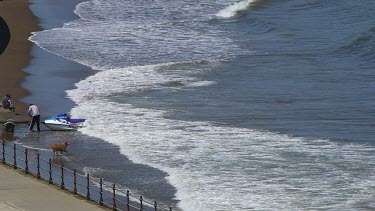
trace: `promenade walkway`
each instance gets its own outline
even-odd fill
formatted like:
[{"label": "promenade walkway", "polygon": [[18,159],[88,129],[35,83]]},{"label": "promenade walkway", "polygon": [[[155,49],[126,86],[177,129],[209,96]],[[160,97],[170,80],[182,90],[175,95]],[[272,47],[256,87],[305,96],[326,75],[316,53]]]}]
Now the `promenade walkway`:
[{"label": "promenade walkway", "polygon": [[13,169],[0,163],[0,211],[74,211],[99,211],[108,210],[85,200],[80,197],[67,192],[45,182],[38,180],[35,178]]}]

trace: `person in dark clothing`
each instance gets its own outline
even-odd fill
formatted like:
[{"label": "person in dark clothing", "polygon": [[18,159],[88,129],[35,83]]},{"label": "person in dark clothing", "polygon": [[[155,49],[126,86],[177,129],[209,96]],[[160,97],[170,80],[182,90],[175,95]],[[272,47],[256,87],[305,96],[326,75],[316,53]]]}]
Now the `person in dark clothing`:
[{"label": "person in dark clothing", "polygon": [[40,131],[40,112],[37,106],[32,104],[31,103],[28,110],[28,114],[32,117],[32,121],[30,125],[29,130],[32,131],[35,123],[37,123],[37,131]]},{"label": "person in dark clothing", "polygon": [[13,103],[12,102],[11,98],[9,94],[5,94],[3,98],[2,99],[2,106],[4,109],[8,109],[12,111],[13,112],[15,111],[15,107]]}]

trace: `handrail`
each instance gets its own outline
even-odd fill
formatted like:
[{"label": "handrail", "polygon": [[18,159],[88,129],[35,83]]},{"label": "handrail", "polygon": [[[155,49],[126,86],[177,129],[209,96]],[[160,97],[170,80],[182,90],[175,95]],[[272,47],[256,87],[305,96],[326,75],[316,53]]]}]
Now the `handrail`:
[{"label": "handrail", "polygon": [[[24,149],[23,151],[16,146],[20,144],[13,143],[13,146],[2,140],[1,162],[6,165],[12,166],[14,169],[18,169],[39,179],[43,180],[77,195],[97,203],[101,206],[120,211],[141,210],[139,211],[152,210],[156,211],[159,210],[172,211],[172,207],[167,208],[159,206],[157,202],[152,202],[145,200],[142,195],[139,198],[133,197],[128,189],[125,193],[117,188],[116,184],[112,184],[112,186],[105,184],[102,178],[97,179],[92,177],[88,174],[85,175],[77,173],[77,169],[71,170],[67,168],[62,164],[60,165],[53,163],[51,159],[47,160],[42,158],[38,152],[36,155],[28,153],[28,148],[21,145]],[[48,169],[44,167],[48,165]],[[66,176],[71,174],[71,177]]]}]

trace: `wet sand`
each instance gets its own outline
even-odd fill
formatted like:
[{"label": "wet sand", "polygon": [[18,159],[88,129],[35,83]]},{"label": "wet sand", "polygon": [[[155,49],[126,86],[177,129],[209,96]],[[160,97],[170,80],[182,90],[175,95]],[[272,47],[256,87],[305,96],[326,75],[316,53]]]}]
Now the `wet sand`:
[{"label": "wet sand", "polygon": [[[15,119],[17,123],[16,132],[23,137],[28,125],[24,123],[30,119],[27,114],[28,103],[20,100],[31,93],[25,89],[21,85],[29,74],[23,71],[31,62],[31,51],[33,44],[28,39],[33,31],[39,30],[37,23],[37,18],[33,15],[29,9],[29,2],[26,0],[2,0],[0,3],[0,14],[7,24],[10,30],[11,35],[11,39],[8,46],[0,57],[0,93],[1,97],[6,93],[10,94],[16,107],[16,113],[6,109],[0,108],[0,123],[4,122],[8,119]],[[0,210],[39,210],[64,210],[68,209],[75,210],[104,210],[96,204],[86,202],[82,198],[78,198],[70,194],[65,193],[54,186],[41,182],[34,178],[22,174],[5,165],[0,164],[0,176],[1,180],[0,189]],[[4,135],[2,130],[2,139],[6,140]]]},{"label": "wet sand", "polygon": [[11,39],[9,44],[5,51],[0,57],[0,93],[2,97],[6,93],[10,94],[16,106],[16,111],[15,113],[20,115],[14,115],[1,108],[1,112],[0,119],[4,119],[11,118],[19,120],[28,120],[27,112],[27,104],[20,101],[20,99],[28,95],[28,91],[20,86],[27,74],[22,69],[26,67],[30,62],[31,59],[30,52],[32,44],[28,39],[31,34],[31,32],[40,30],[37,24],[37,19],[31,12],[28,7],[30,3],[26,0],[4,0],[0,2],[0,14],[4,20],[5,20],[9,27],[11,35]]},{"label": "wet sand", "polygon": [[[120,153],[119,148],[102,140],[87,136],[80,133],[66,133],[59,131],[52,131],[42,125],[42,131],[25,134],[26,129],[16,125],[20,138],[17,142],[26,147],[37,149],[41,152],[44,159],[52,158],[52,153],[47,146],[51,144],[67,140],[71,143],[68,148],[69,153],[58,158],[58,162],[63,164],[70,169],[76,169],[81,172],[88,173],[97,178],[105,178],[105,181],[119,184],[123,191],[129,189],[136,194],[148,196],[162,204],[167,204],[175,207],[176,202],[173,198],[176,191],[166,180],[166,174],[156,169],[140,164],[134,164],[125,156]],[[46,118],[59,113],[68,113],[75,104],[66,95],[65,90],[73,89],[75,83],[97,72],[92,69],[44,50],[37,45],[27,42],[31,47],[28,52],[22,55],[28,57],[29,62],[19,69],[24,78],[20,82],[14,83],[14,87],[24,91],[23,95],[10,94],[17,99],[16,106],[16,113],[23,114],[14,116],[17,119],[29,119],[26,113],[28,103],[37,104],[41,111],[41,117],[42,121]],[[62,0],[51,1],[43,0],[35,0],[30,9],[39,20],[40,30],[46,30],[62,26],[64,23],[75,20],[79,17],[73,13],[75,6],[83,0],[66,1]],[[9,112],[0,114],[0,119],[9,119],[5,115],[12,117],[8,110],[0,109],[2,111]],[[8,3],[15,0],[4,0]],[[20,108],[19,104],[23,104],[24,108]],[[30,34],[25,37],[26,41]]]}]

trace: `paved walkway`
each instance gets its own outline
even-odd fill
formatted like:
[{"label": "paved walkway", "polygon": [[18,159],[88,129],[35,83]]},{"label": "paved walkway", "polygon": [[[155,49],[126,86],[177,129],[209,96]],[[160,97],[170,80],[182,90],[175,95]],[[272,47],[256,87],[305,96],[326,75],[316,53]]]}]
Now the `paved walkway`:
[{"label": "paved walkway", "polygon": [[39,180],[32,176],[27,175],[2,164],[0,164],[0,211],[52,211],[50,210],[57,211],[97,211],[109,210],[87,201],[78,196],[76,196],[47,183]]}]

